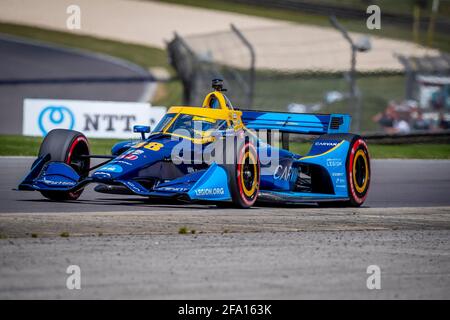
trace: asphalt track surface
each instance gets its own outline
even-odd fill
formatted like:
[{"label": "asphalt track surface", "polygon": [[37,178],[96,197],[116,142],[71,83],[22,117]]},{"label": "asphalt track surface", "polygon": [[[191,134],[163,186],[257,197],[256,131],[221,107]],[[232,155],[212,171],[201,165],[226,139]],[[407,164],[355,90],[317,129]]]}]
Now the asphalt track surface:
[{"label": "asphalt track surface", "polygon": [[[127,299],[431,299],[450,299],[450,201],[448,195],[450,180],[450,161],[394,160],[373,160],[373,179],[369,199],[363,208],[259,207],[246,210],[218,209],[214,206],[153,204],[135,197],[108,196],[87,191],[78,202],[56,203],[44,200],[38,193],[12,191],[31,163],[31,158],[0,158],[0,299],[96,299],[100,298]],[[381,290],[369,290],[366,285],[368,265],[378,265],[381,271]],[[67,290],[68,265],[78,265],[81,269],[81,290]],[[180,227],[187,227],[188,234],[178,234]],[[60,237],[65,231],[70,237]]]},{"label": "asphalt track surface", "polygon": [[[55,46],[0,34],[0,134],[22,134],[22,107],[24,98],[66,99],[85,100],[120,101],[148,101],[151,97],[153,91],[152,86],[145,82],[108,82],[108,78],[115,79],[138,77],[152,77],[147,71],[129,62],[108,56]],[[65,83],[11,84],[7,81],[26,81],[33,80],[44,81],[47,79],[66,81]],[[100,78],[103,82],[81,82],[71,83],[70,79],[92,81]]]},{"label": "asphalt track surface", "polygon": [[[118,299],[344,299],[450,299],[450,250],[448,230],[424,231],[403,231],[373,231],[215,234],[187,235],[115,236],[0,240],[0,299]],[[69,265],[78,265],[81,269],[81,290],[68,290],[66,286],[66,270]],[[378,265],[381,271],[381,290],[369,290],[365,285],[369,276],[366,272],[369,265]],[[167,315],[177,311],[167,310]],[[198,320],[205,317],[192,317]]]},{"label": "asphalt track surface", "polygon": [[[372,165],[372,180],[367,200],[364,206],[377,208],[388,207],[419,207],[450,206],[450,161],[442,160],[373,160]],[[20,212],[24,213],[43,212],[89,212],[132,211],[153,210],[151,209],[166,210],[177,209],[181,206],[156,204],[144,198],[136,196],[108,195],[94,192],[92,186],[86,189],[79,200],[73,202],[57,203],[46,200],[37,192],[22,192],[14,191],[21,179],[29,171],[33,158],[11,158],[5,157],[0,159],[0,200],[1,204],[0,213],[7,213]],[[192,205],[193,208],[204,208],[209,206]],[[183,208],[190,207],[183,204]]]}]

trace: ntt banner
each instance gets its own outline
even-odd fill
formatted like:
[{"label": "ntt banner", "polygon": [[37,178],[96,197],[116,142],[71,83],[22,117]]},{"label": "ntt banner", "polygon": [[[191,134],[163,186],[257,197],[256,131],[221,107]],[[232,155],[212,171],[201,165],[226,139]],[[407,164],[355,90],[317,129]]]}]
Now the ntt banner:
[{"label": "ntt banner", "polygon": [[87,137],[100,138],[123,138],[127,139],[133,137],[133,126],[137,124],[142,125],[148,125],[152,127],[158,123],[165,113],[166,108],[162,107],[153,107],[148,103],[93,101],[65,100],[29,99],[24,99],[23,112],[23,135],[32,136],[44,136],[51,130],[57,128],[72,129],[84,133]]}]

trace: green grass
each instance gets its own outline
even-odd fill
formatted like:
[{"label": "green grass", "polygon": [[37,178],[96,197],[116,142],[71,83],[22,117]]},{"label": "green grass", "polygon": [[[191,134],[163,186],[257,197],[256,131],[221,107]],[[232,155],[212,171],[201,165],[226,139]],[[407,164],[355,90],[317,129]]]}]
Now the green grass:
[{"label": "green grass", "polygon": [[369,144],[369,151],[372,157],[380,159],[387,158],[403,158],[426,159],[450,159],[450,144],[419,144],[397,145],[379,145],[375,144],[373,145]]},{"label": "green grass", "polygon": [[[274,18],[285,15],[284,20],[288,20],[292,12],[287,10],[277,9],[276,8],[274,13],[272,8],[268,9],[261,6],[246,5],[237,1],[223,0],[157,0],[155,1],[182,4],[212,9],[236,12],[240,12],[252,15],[263,15],[266,11],[266,15]],[[380,0],[376,1],[348,0],[311,0],[308,2],[312,3],[327,4],[344,8],[359,9],[364,12],[369,4],[376,4],[380,6],[382,13],[402,14],[408,14],[412,15],[413,8],[416,0],[404,0],[400,1],[396,0]],[[448,17],[450,13],[450,9],[448,6],[448,0],[441,0],[440,9],[440,15],[444,17]],[[428,17],[431,10],[431,1],[428,1],[428,8],[421,11],[421,16]]]},{"label": "green grass", "polygon": [[[269,18],[298,23],[331,27],[328,17],[320,15],[307,13],[291,10],[272,8],[267,8],[263,6],[253,5],[249,5],[232,1],[218,0],[158,0],[163,2],[200,7],[208,9],[219,10]],[[348,19],[339,19],[340,23],[351,31],[360,32],[371,35],[413,41],[412,27],[404,27],[396,25],[390,25],[384,22],[381,16],[382,21],[381,30],[368,30],[366,26],[366,22],[363,18],[360,21]],[[447,33],[435,33],[433,46],[444,51],[450,52],[450,35]],[[389,5],[386,1],[387,11],[395,11],[407,14],[411,14],[412,6],[408,4],[400,5],[392,1]],[[422,31],[420,41],[425,43],[426,32]],[[348,0],[346,5],[354,6],[355,0]],[[341,5],[341,1],[332,1],[333,3]],[[380,4],[383,13],[385,4]],[[445,7],[442,3],[441,9]],[[421,12],[425,15],[425,10]]]},{"label": "green grass", "polygon": [[[450,144],[408,144],[394,145],[372,144],[369,141],[368,145],[371,158],[376,159],[386,159],[390,158],[409,159],[450,159]],[[306,143],[291,143],[291,151],[304,155],[310,150],[310,144]]]},{"label": "green grass", "polygon": [[[389,145],[373,144],[369,143],[369,150],[372,158],[376,158],[380,159],[387,158],[403,158],[426,159],[450,159],[450,144],[415,144]],[[0,135],[0,156],[37,156],[42,138],[38,137],[26,137],[14,135]],[[111,147],[120,140],[110,139],[89,139],[92,154],[110,154]],[[291,151],[304,155],[309,151],[310,144],[306,143],[291,143]]]},{"label": "green grass", "polygon": [[183,226],[184,227],[180,227],[178,231],[179,234],[187,234],[189,230],[188,229],[187,227]]},{"label": "green grass", "polygon": [[[0,154],[2,156],[37,156],[41,142],[42,142],[43,138],[39,137],[28,137],[16,135],[0,135],[0,147],[1,145]],[[120,140],[110,139],[89,139],[92,154],[110,154],[112,146]]]}]

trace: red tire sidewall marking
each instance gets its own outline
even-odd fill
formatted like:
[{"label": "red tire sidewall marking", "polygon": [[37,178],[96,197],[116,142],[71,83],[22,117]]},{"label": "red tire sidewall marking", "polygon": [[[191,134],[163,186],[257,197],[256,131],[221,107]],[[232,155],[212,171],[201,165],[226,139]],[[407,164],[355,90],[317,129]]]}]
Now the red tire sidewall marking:
[{"label": "red tire sidewall marking", "polygon": [[[68,164],[70,166],[71,159],[73,151],[78,144],[78,143],[82,141],[85,142],[86,145],[89,151],[89,145],[87,139],[83,136],[79,136],[73,141],[69,149],[69,151],[67,157],[66,164]],[[78,198],[81,193],[80,191],[76,192],[70,192],[69,194],[71,198],[76,199]]]},{"label": "red tire sidewall marking", "polygon": [[256,200],[257,196],[255,195],[252,200],[248,200],[245,194],[244,193],[243,188],[240,177],[243,157],[244,157],[246,150],[251,148],[254,153],[256,157],[258,169],[257,172],[257,186],[255,191],[256,195],[259,189],[260,178],[259,169],[260,171],[259,164],[259,160],[258,160],[256,151],[252,143],[246,143],[242,149],[241,147],[237,169],[237,177],[239,189],[239,193],[241,198],[245,203],[245,204],[250,206],[254,204]]},{"label": "red tire sidewall marking", "polygon": [[[350,157],[348,165],[348,178],[350,187],[350,191],[354,200],[359,204],[363,203],[367,197],[370,185],[370,157],[368,151],[368,149],[366,144],[363,139],[358,139],[354,144],[352,148],[350,153]],[[353,182],[353,163],[355,154],[357,150],[360,145],[363,145],[365,150],[363,151],[367,152],[367,159],[369,167],[369,176],[366,178],[369,179],[367,188],[365,193],[363,197],[358,196],[355,189]]]},{"label": "red tire sidewall marking", "polygon": [[81,141],[85,142],[85,143],[89,151],[89,147],[88,142],[86,138],[82,136],[79,136],[73,141],[70,147],[66,162],[66,164],[69,164],[70,166],[70,162],[72,155],[73,151],[79,142]]}]

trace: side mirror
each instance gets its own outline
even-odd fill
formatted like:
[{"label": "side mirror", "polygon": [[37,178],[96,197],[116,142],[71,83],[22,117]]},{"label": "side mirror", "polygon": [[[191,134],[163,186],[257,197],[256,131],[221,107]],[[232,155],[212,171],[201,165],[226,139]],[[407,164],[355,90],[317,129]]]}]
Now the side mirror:
[{"label": "side mirror", "polygon": [[150,126],[139,125],[135,125],[134,127],[133,125],[133,131],[136,133],[141,133],[142,140],[145,140],[145,133],[149,133],[151,130]]}]

